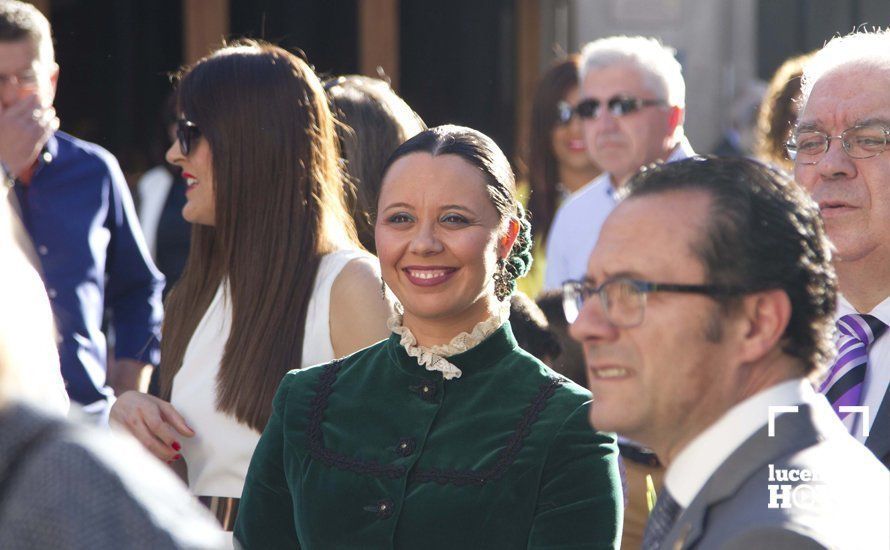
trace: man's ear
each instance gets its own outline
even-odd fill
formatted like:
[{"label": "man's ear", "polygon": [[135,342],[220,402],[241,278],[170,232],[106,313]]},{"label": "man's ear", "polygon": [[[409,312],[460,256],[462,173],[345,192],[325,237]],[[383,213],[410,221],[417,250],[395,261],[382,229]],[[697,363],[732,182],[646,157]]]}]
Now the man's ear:
[{"label": "man's ear", "polygon": [[509,221],[506,233],[499,238],[498,245],[498,258],[507,258],[518,236],[520,228],[520,222],[515,218],[511,218]]},{"label": "man's ear", "polygon": [[685,118],[685,111],[683,108],[676,106],[671,106],[669,116],[669,130],[668,134],[673,136],[678,127],[683,125]]},{"label": "man's ear", "polygon": [[780,289],[774,289],[750,294],[743,299],[743,309],[742,313],[745,317],[745,332],[742,344],[742,360],[747,363],[755,362],[767,355],[778,346],[790,321],[792,310],[790,299],[785,291]]}]

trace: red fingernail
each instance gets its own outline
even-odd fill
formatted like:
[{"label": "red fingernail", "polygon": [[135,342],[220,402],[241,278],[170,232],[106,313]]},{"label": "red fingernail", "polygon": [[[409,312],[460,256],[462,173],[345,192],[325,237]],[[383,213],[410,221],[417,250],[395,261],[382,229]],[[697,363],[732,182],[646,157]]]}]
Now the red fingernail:
[{"label": "red fingernail", "polygon": [[179,454],[175,455],[173,459],[174,461],[177,460],[181,459],[183,457]]},{"label": "red fingernail", "polygon": [[176,451],[180,451],[181,449],[181,447],[179,443],[175,441],[174,441],[172,445],[172,448]]}]

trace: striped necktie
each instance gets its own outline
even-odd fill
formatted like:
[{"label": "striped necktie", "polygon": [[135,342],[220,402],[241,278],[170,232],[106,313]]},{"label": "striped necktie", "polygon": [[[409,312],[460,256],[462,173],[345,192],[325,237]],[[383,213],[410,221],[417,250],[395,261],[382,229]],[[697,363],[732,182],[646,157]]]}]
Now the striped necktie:
[{"label": "striped necktie", "polygon": [[848,412],[839,412],[839,406],[861,406],[862,388],[865,378],[869,346],[887,329],[887,325],[871,315],[857,314],[851,314],[840,317],[836,323],[839,331],[838,343],[838,355],[820,389],[825,395],[840,418],[851,431],[857,415],[852,415]]},{"label": "striped necktie", "polygon": [[656,550],[661,548],[663,541],[671,530],[673,526],[683,509],[670,493],[665,487],[658,496],[656,504],[651,513],[645,526],[642,550]]}]

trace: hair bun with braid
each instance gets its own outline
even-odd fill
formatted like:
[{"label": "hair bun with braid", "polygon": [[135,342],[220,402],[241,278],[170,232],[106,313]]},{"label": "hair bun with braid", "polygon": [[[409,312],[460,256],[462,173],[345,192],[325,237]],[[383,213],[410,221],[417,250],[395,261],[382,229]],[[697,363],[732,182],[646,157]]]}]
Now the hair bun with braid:
[{"label": "hair bun with braid", "polygon": [[516,283],[517,279],[526,275],[529,271],[533,262],[532,247],[533,243],[531,225],[528,214],[521,204],[517,202],[517,215],[516,217],[519,222],[519,231],[510,253],[506,261],[506,269],[510,277],[511,293],[515,291]]}]

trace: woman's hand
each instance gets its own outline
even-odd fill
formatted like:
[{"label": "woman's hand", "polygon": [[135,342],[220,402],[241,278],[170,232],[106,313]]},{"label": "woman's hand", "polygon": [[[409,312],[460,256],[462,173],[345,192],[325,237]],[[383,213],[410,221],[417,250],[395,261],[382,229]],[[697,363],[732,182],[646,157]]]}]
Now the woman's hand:
[{"label": "woman's hand", "polygon": [[110,412],[111,421],[123,426],[145,446],[150,452],[163,461],[168,462],[181,458],[179,452],[181,448],[178,440],[182,437],[193,437],[195,433],[171,404],[156,397],[135,391],[127,391],[118,397]]}]

